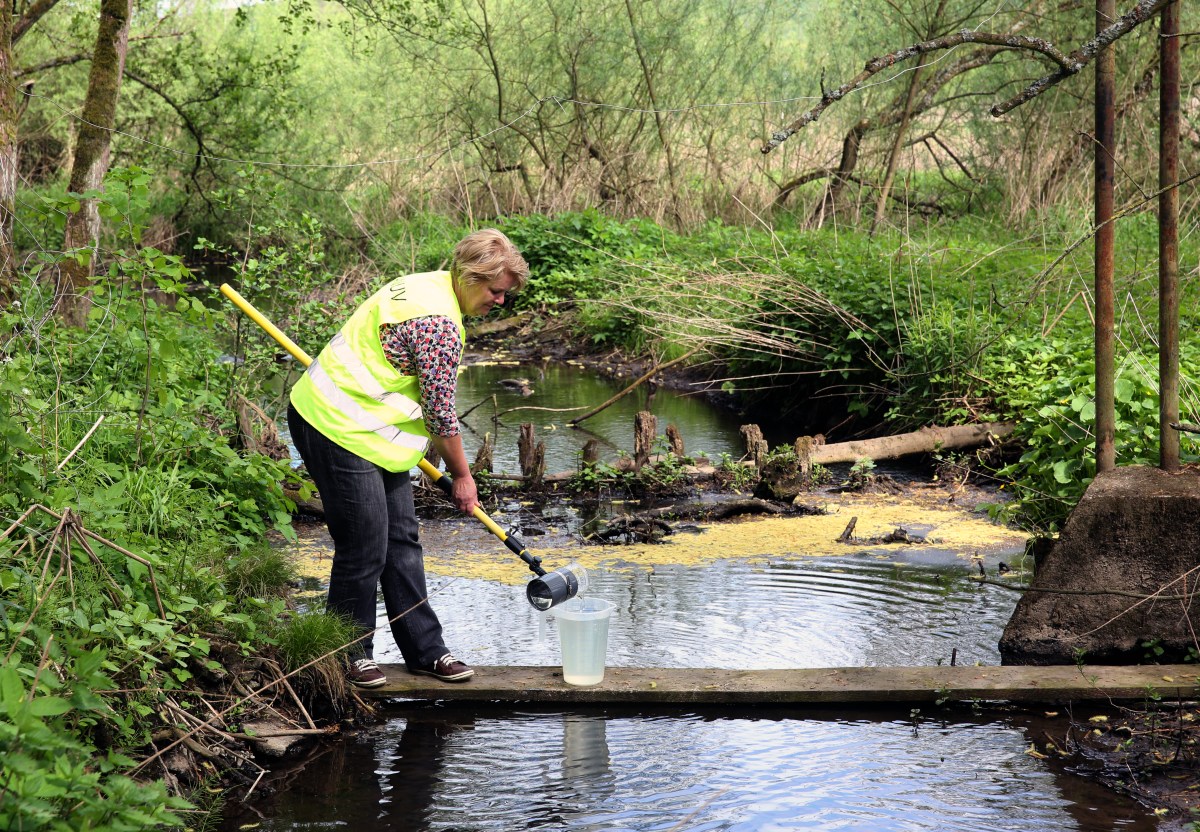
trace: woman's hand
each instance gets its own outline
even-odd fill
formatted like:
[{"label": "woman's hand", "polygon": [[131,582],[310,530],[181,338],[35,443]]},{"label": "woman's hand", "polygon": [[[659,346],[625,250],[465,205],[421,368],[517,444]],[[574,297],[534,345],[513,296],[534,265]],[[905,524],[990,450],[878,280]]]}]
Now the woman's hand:
[{"label": "woman's hand", "polygon": [[467,514],[473,513],[474,508],[479,505],[477,488],[473,478],[469,473],[464,476],[453,476],[451,499],[459,510]]},{"label": "woman's hand", "polygon": [[474,508],[479,505],[477,488],[466,459],[460,436],[444,437],[435,435],[431,437],[435,448],[445,463],[446,469],[452,479],[451,499],[459,510],[467,514],[473,513]]}]

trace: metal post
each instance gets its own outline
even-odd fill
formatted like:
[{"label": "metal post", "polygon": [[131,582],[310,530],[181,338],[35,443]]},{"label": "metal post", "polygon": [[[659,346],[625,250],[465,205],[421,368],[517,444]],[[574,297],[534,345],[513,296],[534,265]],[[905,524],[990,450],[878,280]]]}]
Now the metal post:
[{"label": "metal post", "polygon": [[[1114,324],[1114,292],[1113,288],[1115,235],[1112,220],[1114,201],[1115,140],[1114,117],[1115,56],[1111,47],[1105,47],[1097,57],[1095,86],[1095,220],[1098,229],[1095,239],[1095,297],[1096,319],[1095,344],[1096,410],[1095,420],[1096,466],[1097,474],[1115,468]],[[1096,29],[1098,34],[1116,20],[1115,0],[1098,0],[1096,7]]]},{"label": "metal post", "polygon": [[1159,200],[1159,296],[1160,467],[1168,472],[1178,470],[1180,465],[1180,436],[1170,425],[1179,421],[1179,309],[1178,286],[1178,162],[1180,123],[1180,44],[1179,33],[1180,4],[1177,0],[1168,4],[1161,13],[1160,42],[1160,133]]}]

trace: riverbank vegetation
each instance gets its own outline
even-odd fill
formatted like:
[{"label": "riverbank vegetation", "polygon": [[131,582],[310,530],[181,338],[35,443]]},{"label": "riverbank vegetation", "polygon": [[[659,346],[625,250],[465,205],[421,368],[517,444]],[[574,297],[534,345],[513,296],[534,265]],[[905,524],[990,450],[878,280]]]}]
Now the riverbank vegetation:
[{"label": "riverbank vegetation", "polygon": [[[574,350],[681,362],[696,385],[832,441],[937,424],[1014,421],[1012,441],[971,464],[1014,496],[994,513],[1026,527],[1053,531],[1092,478],[1093,376],[1089,172],[1091,103],[1084,83],[1059,85],[1001,121],[981,109],[1024,85],[1031,58],[977,44],[864,88],[772,153],[759,152],[771,132],[885,49],[969,28],[1032,33],[1068,45],[1087,39],[1092,16],[1057,4],[1023,3],[995,14],[957,2],[851,3],[832,16],[823,5],[680,0],[649,5],[612,2],[370,4],[342,3],[132,7],[104,149],[84,142],[93,75],[106,66],[96,42],[98,4],[16,10],[11,67],[21,106],[0,107],[0,155],[19,166],[18,189],[0,200],[0,504],[0,617],[10,644],[0,671],[0,827],[31,829],[178,825],[223,774],[197,764],[187,778],[166,768],[162,729],[182,724],[165,703],[201,710],[198,678],[222,691],[220,730],[236,735],[246,697],[212,681],[256,656],[278,656],[286,672],[329,659],[344,632],[318,616],[297,615],[284,598],[292,576],[264,541],[290,532],[292,487],[305,495],[271,421],[296,370],[268,338],[221,302],[213,286],[229,279],[313,355],[383,274],[441,268],[462,233],[488,223],[503,228],[528,257],[534,278],[513,309],[567,334]],[[1149,24],[1120,41],[1118,225],[1117,463],[1157,461],[1157,243],[1153,213],[1155,38]],[[1182,236],[1181,332],[1200,324],[1199,248],[1190,227]],[[1183,339],[1182,416],[1197,419],[1200,350]],[[112,159],[102,186],[74,173],[78,162]],[[1182,187],[1183,216],[1194,215],[1195,191]],[[298,687],[319,698],[323,670]],[[95,216],[82,238],[74,218]]]}]

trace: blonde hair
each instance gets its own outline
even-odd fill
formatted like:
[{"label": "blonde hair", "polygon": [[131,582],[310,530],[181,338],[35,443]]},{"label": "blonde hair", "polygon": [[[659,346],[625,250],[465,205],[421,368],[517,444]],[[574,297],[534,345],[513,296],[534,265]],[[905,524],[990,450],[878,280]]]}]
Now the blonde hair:
[{"label": "blonde hair", "polygon": [[507,274],[512,276],[515,281],[513,290],[518,291],[524,287],[528,279],[529,269],[525,260],[512,242],[499,229],[485,228],[474,232],[465,237],[455,246],[450,271],[455,285],[489,283]]}]

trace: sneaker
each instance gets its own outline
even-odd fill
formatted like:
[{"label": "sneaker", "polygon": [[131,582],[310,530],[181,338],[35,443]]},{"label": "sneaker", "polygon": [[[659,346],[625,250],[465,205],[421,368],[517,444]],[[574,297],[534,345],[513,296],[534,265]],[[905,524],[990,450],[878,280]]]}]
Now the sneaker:
[{"label": "sneaker", "polygon": [[384,685],[387,681],[385,674],[380,670],[376,662],[371,659],[363,658],[353,662],[347,678],[351,685],[360,688],[374,688]]},{"label": "sneaker", "polygon": [[412,673],[432,676],[442,681],[451,682],[457,682],[466,681],[474,675],[474,670],[462,662],[456,659],[453,654],[447,653],[436,661],[430,666],[409,669]]}]

